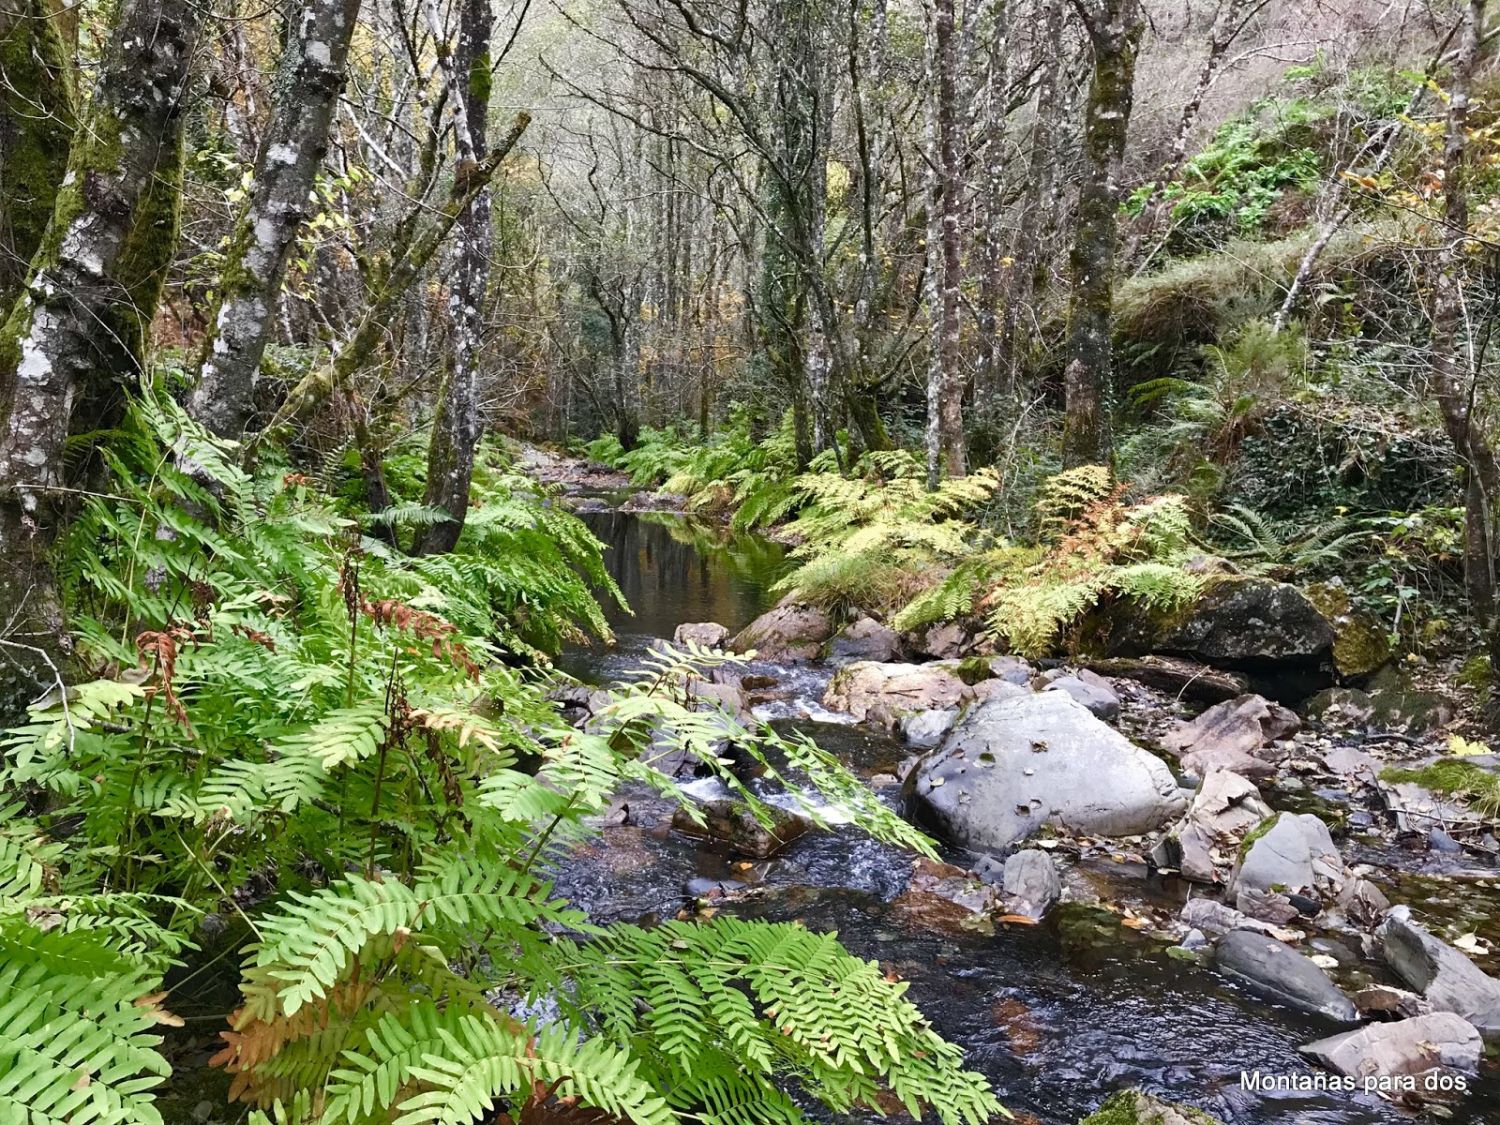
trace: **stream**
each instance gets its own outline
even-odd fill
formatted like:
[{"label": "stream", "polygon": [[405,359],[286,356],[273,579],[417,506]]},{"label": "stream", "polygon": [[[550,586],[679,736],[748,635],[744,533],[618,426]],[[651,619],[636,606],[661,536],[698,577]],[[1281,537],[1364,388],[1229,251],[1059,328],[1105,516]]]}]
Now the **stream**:
[{"label": "stream", "polygon": [[[772,860],[747,863],[669,829],[670,807],[646,794],[625,794],[614,822],[559,864],[556,890],[599,921],[646,922],[676,916],[710,882],[732,880],[733,893],[712,903],[718,911],[775,920],[798,919],[814,930],[835,932],[856,955],[877,960],[910,982],[910,995],[943,1035],[965,1046],[969,1065],[985,1074],[1018,1120],[1073,1125],[1119,1088],[1135,1086],[1246,1125],[1332,1125],[1415,1120],[1414,1114],[1369,1094],[1285,1092],[1242,1088],[1241,1072],[1277,1075],[1317,1073],[1296,1048],[1340,1029],[1237,989],[1205,967],[1166,954],[1168,943],[1120,925],[1120,917],[1092,904],[1063,902],[1040,925],[980,933],[900,899],[912,870],[911,857],[850,828],[809,834]],[[617,646],[570,649],[558,664],[585,682],[607,682],[630,668],[651,643],[688,621],[716,621],[736,631],[774,601],[768,590],[783,570],[783,548],[767,539],[696,526],[683,517],[608,510],[580,513],[609,548],[606,559],[634,613],[611,612]],[[801,729],[895,801],[891,770],[909,751],[892,737],[842,722],[819,706],[828,669],[754,667],[776,676],[779,698],[757,707],[757,717]],[[1091,860],[1064,882],[1091,884],[1105,903],[1115,894],[1175,910],[1189,894],[1187,883],[1156,877],[1126,856],[1123,862]],[[1491,1064],[1465,1097],[1435,1110],[1454,1123],[1500,1123],[1500,1083]],[[1483,923],[1494,923],[1492,889],[1479,904],[1456,896]],[[1421,880],[1394,900],[1421,906]],[[974,857],[954,853],[944,858],[968,867]]]}]

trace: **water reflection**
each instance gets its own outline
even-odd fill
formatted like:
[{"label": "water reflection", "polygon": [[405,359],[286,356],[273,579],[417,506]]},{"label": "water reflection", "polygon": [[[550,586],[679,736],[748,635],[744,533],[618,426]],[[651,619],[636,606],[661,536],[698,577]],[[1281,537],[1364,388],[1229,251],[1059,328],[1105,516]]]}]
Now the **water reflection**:
[{"label": "water reflection", "polygon": [[613,652],[600,645],[566,652],[557,663],[566,671],[586,681],[599,682],[621,670],[656,637],[671,638],[678,623],[713,620],[736,632],[772,603],[770,588],[786,569],[784,547],[760,536],[732,533],[723,528],[701,525],[677,515],[607,511],[580,513],[580,517],[606,546],[605,564],[624,595],[631,613],[613,606],[607,612],[618,642]]}]

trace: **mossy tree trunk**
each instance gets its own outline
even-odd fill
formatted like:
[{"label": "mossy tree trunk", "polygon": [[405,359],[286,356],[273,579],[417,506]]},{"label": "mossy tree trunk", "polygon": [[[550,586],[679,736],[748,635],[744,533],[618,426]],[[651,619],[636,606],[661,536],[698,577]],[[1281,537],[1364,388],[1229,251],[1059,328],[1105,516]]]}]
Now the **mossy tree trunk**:
[{"label": "mossy tree trunk", "polygon": [[0,0],[0,155],[0,318],[6,315],[22,289],[30,261],[40,245],[65,172],[76,123],[71,54],[64,31],[62,5],[55,0]]},{"label": "mossy tree trunk", "polygon": [[288,30],[274,115],[257,158],[253,188],[233,233],[197,384],[187,402],[194,418],[217,435],[240,438],[252,411],[254,381],[272,331],[291,252],[308,211],[308,201],[328,147],[330,132],[345,74],[350,44],[361,0],[303,0],[295,27]]},{"label": "mossy tree trunk", "polygon": [[1084,162],[1070,265],[1071,284],[1065,378],[1066,411],[1063,447],[1064,464],[1070,466],[1111,461],[1109,414],[1112,390],[1112,336],[1114,266],[1118,235],[1119,177],[1133,100],[1136,59],[1145,21],[1140,0],[1074,0],[1092,47],[1093,67],[1085,119]]},{"label": "mossy tree trunk", "polygon": [[1475,615],[1491,633],[1493,649],[1500,637],[1496,622],[1496,570],[1500,541],[1500,463],[1491,434],[1473,411],[1476,354],[1467,332],[1466,283],[1470,221],[1468,195],[1470,177],[1468,150],[1472,79],[1485,12],[1485,0],[1469,0],[1459,35],[1450,87],[1444,149],[1444,207],[1441,245],[1436,254],[1431,285],[1431,378],[1446,430],[1465,469],[1466,523],[1465,577],[1467,590]]},{"label": "mossy tree trunk", "polygon": [[[454,250],[455,270],[447,302],[454,337],[445,379],[440,392],[429,445],[424,504],[447,511],[449,517],[419,532],[413,547],[416,554],[446,553],[456,546],[465,522],[476,449],[481,431],[478,385],[484,345],[492,243],[490,191],[484,190],[475,195],[457,221]],[[461,165],[472,166],[487,134],[491,78],[491,37],[494,18],[490,0],[465,0],[462,7],[456,52],[445,62],[455,114],[456,156]]]},{"label": "mossy tree trunk", "polygon": [[958,72],[957,35],[954,0],[935,0],[928,22],[928,143],[931,177],[927,283],[931,338],[927,390],[927,484],[934,490],[943,478],[963,477],[967,469],[962,417],[963,381],[960,365],[960,312],[962,273],[960,225],[964,192],[959,153]]},{"label": "mossy tree trunk", "polygon": [[203,7],[188,0],[121,0],[108,54],[83,126],[79,129],[46,231],[32,259],[25,287],[0,330],[0,601],[7,613],[0,626],[9,653],[27,654],[15,678],[44,682],[51,679],[66,654],[60,599],[48,558],[63,510],[64,449],[79,403],[89,401],[113,376],[107,365],[115,352],[110,329],[117,306],[128,302],[129,290],[120,273],[155,177],[180,144],[182,109]]}]

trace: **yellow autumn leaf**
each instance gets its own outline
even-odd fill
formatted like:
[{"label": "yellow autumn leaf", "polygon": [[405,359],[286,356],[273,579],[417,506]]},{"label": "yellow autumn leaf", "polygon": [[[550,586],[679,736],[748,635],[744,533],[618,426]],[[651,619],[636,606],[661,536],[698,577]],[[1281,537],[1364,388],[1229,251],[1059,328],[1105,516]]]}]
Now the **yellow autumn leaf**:
[{"label": "yellow autumn leaf", "polygon": [[1485,755],[1491,752],[1487,744],[1466,739],[1460,735],[1455,734],[1450,736],[1447,742],[1447,751],[1451,756],[1462,757]]}]

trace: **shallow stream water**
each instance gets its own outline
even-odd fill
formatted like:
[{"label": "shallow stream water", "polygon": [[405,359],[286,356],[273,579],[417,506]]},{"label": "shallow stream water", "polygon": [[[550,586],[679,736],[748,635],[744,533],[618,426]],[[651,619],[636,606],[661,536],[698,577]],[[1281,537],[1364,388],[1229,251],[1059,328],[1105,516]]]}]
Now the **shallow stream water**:
[{"label": "shallow stream water", "polygon": [[[911,871],[911,858],[850,828],[808,835],[774,860],[749,865],[667,829],[668,810],[646,798],[627,795],[619,821],[559,865],[558,891],[601,921],[647,921],[674,916],[690,902],[689,880],[732,880],[752,890],[716,903],[717,910],[777,920],[798,919],[813,929],[837,931],[848,949],[879,962],[912,983],[910,993],[940,1032],[967,1048],[969,1065],[988,1075],[1001,1099],[1021,1120],[1072,1125],[1120,1087],[1138,1086],[1244,1125],[1348,1125],[1416,1120],[1413,1114],[1367,1094],[1275,1092],[1243,1088],[1241,1074],[1316,1074],[1297,1052],[1297,1046],[1341,1030],[1240,991],[1204,967],[1166,955],[1164,943],[1120,925],[1120,917],[1096,906],[1063,905],[1040,926],[977,933],[900,898]],[[609,547],[608,562],[635,614],[612,613],[619,643],[612,649],[574,649],[560,663],[586,681],[608,681],[630,667],[650,643],[687,621],[715,621],[737,630],[772,602],[769,589],[784,567],[780,546],[754,536],[726,537],[677,517],[607,512],[583,516]],[[895,801],[888,773],[907,751],[891,738],[835,721],[817,705],[827,671],[774,669],[785,697],[760,709],[760,716],[803,729]],[[1097,886],[1102,899],[1127,882],[1132,897],[1181,903],[1186,886],[1152,879],[1140,865],[1095,862],[1073,876]],[[1500,1085],[1492,1067],[1467,1096],[1444,1107],[1454,1123],[1500,1125]]]}]

